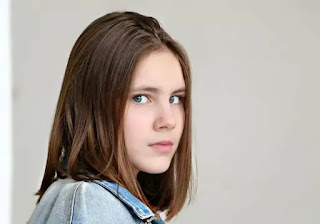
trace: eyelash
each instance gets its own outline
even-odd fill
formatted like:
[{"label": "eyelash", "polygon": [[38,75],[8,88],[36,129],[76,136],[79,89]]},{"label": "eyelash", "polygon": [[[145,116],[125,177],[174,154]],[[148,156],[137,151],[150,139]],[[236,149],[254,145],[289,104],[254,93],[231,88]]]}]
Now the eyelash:
[{"label": "eyelash", "polygon": [[[186,97],[183,95],[174,95],[171,97],[177,96],[175,97],[179,97],[179,103],[177,104],[179,104],[183,103],[183,99]],[[136,94],[138,95],[134,95],[132,98],[133,101],[136,97],[141,96],[147,96],[145,97],[149,98],[149,96],[145,94]],[[140,103],[135,102],[135,103],[140,104]]]}]

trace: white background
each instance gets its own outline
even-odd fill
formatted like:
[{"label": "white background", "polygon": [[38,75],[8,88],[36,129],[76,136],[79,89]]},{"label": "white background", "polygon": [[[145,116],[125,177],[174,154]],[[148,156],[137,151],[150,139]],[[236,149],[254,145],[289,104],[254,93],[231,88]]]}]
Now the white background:
[{"label": "white background", "polygon": [[[10,190],[11,200],[3,201],[12,205],[11,214],[12,224],[25,223],[33,211],[36,199],[33,195],[39,188],[45,165],[49,134],[65,68],[72,46],[85,27],[96,18],[114,10],[130,10],[153,16],[159,20],[168,33],[183,44],[190,56],[193,74],[193,102],[194,150],[198,163],[198,191],[196,201],[184,210],[172,223],[271,224],[320,224],[320,116],[320,67],[320,1],[304,0],[286,1],[282,0],[256,1],[223,0],[219,1],[128,1],[86,1],[72,0],[23,1],[14,0],[12,7],[12,23],[13,121],[13,151],[7,150],[11,143],[1,144],[1,165],[2,175],[11,177],[11,182],[1,179],[5,184],[1,189],[1,203]],[[1,99],[1,118],[8,116],[6,102]],[[1,137],[5,136],[10,127],[1,125]],[[8,85],[1,83],[1,98]],[[13,169],[10,174],[10,155],[12,151]],[[7,204],[1,206],[1,212],[7,214]],[[1,38],[1,46],[8,46]],[[7,69],[2,67],[1,72]]]},{"label": "white background", "polygon": [[12,190],[12,124],[12,103],[11,88],[12,84],[11,79],[12,79],[11,70],[11,45],[10,20],[11,12],[9,0],[0,0],[0,168],[1,172],[0,193],[0,223],[3,224],[10,223],[11,221],[10,213],[12,204],[11,196]]}]

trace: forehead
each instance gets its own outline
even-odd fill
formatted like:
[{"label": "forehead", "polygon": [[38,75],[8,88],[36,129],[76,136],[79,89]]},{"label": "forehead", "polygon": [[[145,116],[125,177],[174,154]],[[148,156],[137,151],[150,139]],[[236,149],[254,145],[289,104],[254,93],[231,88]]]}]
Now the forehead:
[{"label": "forehead", "polygon": [[141,61],[137,66],[134,72],[134,76],[132,86],[132,88],[136,88],[140,86],[155,86],[160,89],[168,89],[185,87],[185,84],[181,67],[179,62],[175,55],[171,51],[167,50],[153,52],[143,59]]}]

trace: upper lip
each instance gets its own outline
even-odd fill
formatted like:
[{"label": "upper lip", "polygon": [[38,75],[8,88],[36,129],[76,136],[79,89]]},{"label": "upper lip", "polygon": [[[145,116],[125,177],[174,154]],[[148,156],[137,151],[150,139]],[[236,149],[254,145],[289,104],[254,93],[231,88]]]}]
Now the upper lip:
[{"label": "upper lip", "polygon": [[165,140],[157,142],[150,144],[151,145],[157,145],[155,144],[164,145],[173,145],[173,142],[169,140]]}]

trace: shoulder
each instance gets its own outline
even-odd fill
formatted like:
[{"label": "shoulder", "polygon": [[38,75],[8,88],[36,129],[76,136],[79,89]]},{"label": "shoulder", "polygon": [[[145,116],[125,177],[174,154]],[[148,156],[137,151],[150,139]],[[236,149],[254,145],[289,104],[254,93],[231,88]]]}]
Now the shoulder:
[{"label": "shoulder", "polygon": [[66,179],[62,180],[58,180],[51,185],[45,193],[30,219],[29,223],[40,223],[44,222],[49,223],[66,223],[70,224],[75,223],[101,223],[102,220],[107,223],[130,223],[130,219],[135,224],[135,220],[133,215],[130,211],[117,197],[117,196],[111,193],[107,190],[94,182],[78,181],[70,179]]},{"label": "shoulder", "polygon": [[135,221],[134,217],[130,209],[128,209],[126,205],[119,200],[119,198],[98,184],[92,182],[88,182],[82,181],[74,192],[74,197],[73,201],[74,205],[73,213],[75,221],[80,220],[86,219],[92,223],[99,223],[99,221],[104,220],[108,223],[130,223],[130,220]]}]

